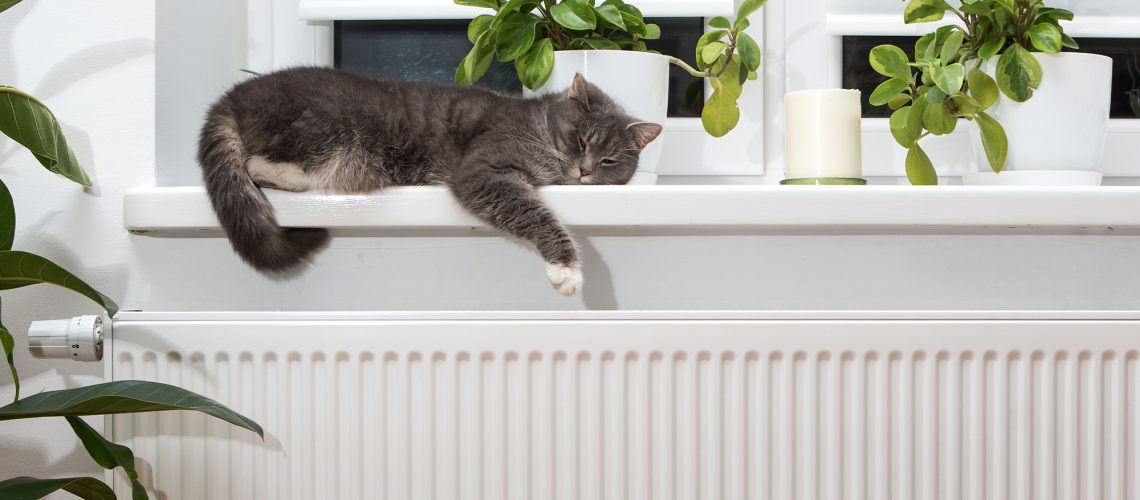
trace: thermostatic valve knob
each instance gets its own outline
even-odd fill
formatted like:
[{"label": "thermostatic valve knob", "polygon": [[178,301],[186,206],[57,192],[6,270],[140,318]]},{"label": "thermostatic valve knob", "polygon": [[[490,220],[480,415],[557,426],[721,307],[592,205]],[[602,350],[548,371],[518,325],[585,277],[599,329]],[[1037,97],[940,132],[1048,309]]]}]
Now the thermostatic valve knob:
[{"label": "thermostatic valve knob", "polygon": [[102,359],[103,351],[103,322],[100,316],[80,316],[65,320],[49,320],[32,322],[28,335],[30,352],[35,358],[68,359],[79,361],[98,361]]}]

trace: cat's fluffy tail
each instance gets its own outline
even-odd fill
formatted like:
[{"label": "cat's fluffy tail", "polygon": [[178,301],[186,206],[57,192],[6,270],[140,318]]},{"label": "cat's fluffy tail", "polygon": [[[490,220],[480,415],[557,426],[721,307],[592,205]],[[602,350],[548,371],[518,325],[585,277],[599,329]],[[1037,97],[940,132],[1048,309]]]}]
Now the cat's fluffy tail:
[{"label": "cat's fluffy tail", "polygon": [[257,270],[268,273],[282,273],[294,270],[307,261],[309,257],[324,246],[329,238],[328,230],[314,228],[282,230],[277,224],[273,208],[264,194],[254,182],[244,165],[245,155],[237,126],[237,121],[225,100],[212,107],[199,137],[198,160],[203,170],[205,186],[214,209],[235,252],[246,262]]}]

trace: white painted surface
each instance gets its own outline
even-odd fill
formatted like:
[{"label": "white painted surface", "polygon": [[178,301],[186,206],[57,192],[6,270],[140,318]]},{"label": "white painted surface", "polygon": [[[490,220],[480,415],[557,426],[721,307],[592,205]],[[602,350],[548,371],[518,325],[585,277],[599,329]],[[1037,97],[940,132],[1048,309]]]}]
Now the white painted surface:
[{"label": "white painted surface", "polygon": [[[850,186],[823,187],[807,186],[554,186],[541,189],[541,196],[567,226],[621,228],[634,227],[685,228],[697,232],[711,228],[751,227],[770,228],[817,228],[815,235],[874,227],[903,234],[936,227],[959,228],[966,234],[973,228],[1008,228],[1015,231],[1033,228],[1072,229],[1140,228],[1140,187],[1106,187],[1084,188],[1056,187],[1022,188]],[[386,189],[371,195],[330,195],[268,191],[282,226],[370,229],[429,228],[471,228],[483,225],[459,206],[445,187],[402,187]],[[140,188],[129,191],[124,202],[126,230],[152,232],[215,229],[219,226],[203,188]]]},{"label": "white painted surface", "polygon": [[[12,84],[38,97],[53,110],[78,158],[95,180],[96,187],[88,191],[45,171],[27,151],[0,135],[0,175],[13,194],[17,211],[15,248],[41,254],[68,268],[111,297],[122,300],[129,293],[134,246],[122,227],[122,195],[129,186],[154,185],[155,60],[154,11],[156,2],[141,0],[94,2],[83,0],[55,0],[48,2],[25,1],[0,14],[0,84]],[[64,318],[98,312],[97,306],[81,296],[56,287],[39,286],[3,292],[3,322],[16,336],[16,363],[24,376],[22,395],[101,382],[103,369],[97,364],[35,360],[28,355],[25,333],[32,320]],[[0,423],[0,479],[20,475],[57,476],[87,474],[102,477],[101,469],[93,463],[62,419],[43,419],[34,421],[12,421]],[[14,392],[5,367],[0,378],[0,402],[9,403]],[[101,430],[102,419],[90,420]],[[75,498],[66,494],[52,498]]]},{"label": "white painted surface", "polygon": [[213,396],[264,424],[266,441],[198,415],[115,417],[114,436],[134,447],[148,490],[169,498],[251,499],[310,498],[788,499],[793,498],[1030,498],[1029,492],[1075,498],[1132,498],[1140,459],[1140,371],[1135,334],[1140,322],[1084,320],[1062,322],[923,319],[858,321],[747,319],[724,321],[698,316],[665,320],[554,316],[512,319],[508,312],[495,319],[467,321],[301,318],[290,320],[133,319],[128,314],[116,325],[108,365],[108,378],[142,378],[180,384]]},{"label": "white painted surface", "polygon": [[[456,5],[453,0],[284,0],[292,2],[299,2],[301,18],[309,20],[437,19],[471,19],[478,15],[489,12],[489,9]],[[694,17],[723,15],[727,16],[733,13],[733,0],[640,0],[636,4],[646,16],[667,17]]]}]

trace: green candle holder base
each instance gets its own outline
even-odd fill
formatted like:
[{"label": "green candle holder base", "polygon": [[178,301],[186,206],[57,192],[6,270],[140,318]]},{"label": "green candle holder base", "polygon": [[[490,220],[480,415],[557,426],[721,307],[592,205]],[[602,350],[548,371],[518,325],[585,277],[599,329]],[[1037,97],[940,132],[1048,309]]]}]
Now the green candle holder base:
[{"label": "green candle holder base", "polygon": [[820,185],[824,186],[833,185],[867,185],[867,180],[859,178],[797,178],[793,179],[785,179],[780,182],[781,185]]}]

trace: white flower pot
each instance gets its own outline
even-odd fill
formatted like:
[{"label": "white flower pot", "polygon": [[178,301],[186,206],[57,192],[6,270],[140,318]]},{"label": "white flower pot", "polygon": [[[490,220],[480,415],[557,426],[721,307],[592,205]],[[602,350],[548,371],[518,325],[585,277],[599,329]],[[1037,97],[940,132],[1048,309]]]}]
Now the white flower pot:
[{"label": "white flower pot", "polygon": [[[542,87],[533,92],[523,89],[529,95],[562,92],[569,88],[576,74],[580,73],[587,81],[597,86],[622,107],[629,115],[640,120],[664,125],[667,117],[669,72],[669,61],[667,57],[657,54],[629,51],[605,50],[574,50],[555,52],[555,65],[552,75]],[[662,134],[642,151],[637,172],[629,184],[657,184],[657,168],[666,134]]]},{"label": "white flower pot", "polygon": [[[980,173],[964,176],[965,184],[1026,185],[1055,185],[1059,182],[1071,185],[1100,185],[1102,175],[1097,171],[1102,155],[1108,132],[1113,64],[1111,58],[1095,54],[1067,53],[1053,55],[1034,53],[1042,65],[1044,77],[1040,86],[1028,102],[1017,103],[1002,95],[996,105],[988,111],[1005,129],[1009,140],[1009,151],[1006,166],[1001,174],[993,174],[979,137],[976,124],[972,125],[972,139]],[[982,66],[992,77],[995,73],[997,57]]]}]

